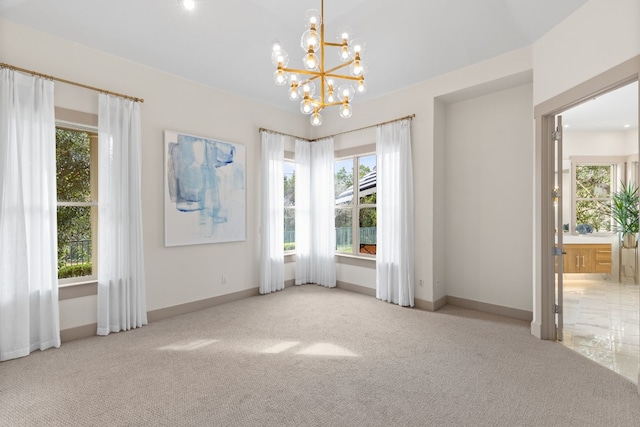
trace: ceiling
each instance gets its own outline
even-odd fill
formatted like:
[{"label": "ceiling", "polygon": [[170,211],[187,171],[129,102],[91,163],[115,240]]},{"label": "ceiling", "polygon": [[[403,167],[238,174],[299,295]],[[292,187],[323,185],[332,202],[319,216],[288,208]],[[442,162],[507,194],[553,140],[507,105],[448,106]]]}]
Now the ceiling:
[{"label": "ceiling", "polygon": [[[231,93],[291,111],[298,111],[299,104],[288,100],[286,87],[274,85],[270,46],[273,40],[280,40],[291,57],[290,67],[301,68],[303,52],[299,45],[306,11],[311,8],[320,9],[320,0],[246,0],[242,1],[198,0],[194,11],[185,11],[177,0],[0,0],[0,18],[11,21]],[[451,71],[530,45],[588,0],[327,0],[324,5],[326,41],[333,41],[340,26],[347,25],[368,44],[362,60],[367,66],[367,93],[354,99],[354,103],[383,95]],[[326,58],[337,57],[337,52],[329,51]]]},{"label": "ceiling", "polygon": [[638,81],[632,83],[587,101],[562,113],[564,132],[583,131],[622,131],[634,129],[638,129]]}]

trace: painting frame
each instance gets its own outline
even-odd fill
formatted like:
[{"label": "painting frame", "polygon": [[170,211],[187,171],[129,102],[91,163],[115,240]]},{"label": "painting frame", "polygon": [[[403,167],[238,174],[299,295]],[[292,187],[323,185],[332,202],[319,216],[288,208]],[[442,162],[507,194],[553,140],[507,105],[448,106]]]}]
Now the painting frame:
[{"label": "painting frame", "polygon": [[247,241],[246,225],[247,214],[246,203],[246,146],[242,144],[170,130],[164,130],[164,176],[163,180],[164,208],[164,247]]}]

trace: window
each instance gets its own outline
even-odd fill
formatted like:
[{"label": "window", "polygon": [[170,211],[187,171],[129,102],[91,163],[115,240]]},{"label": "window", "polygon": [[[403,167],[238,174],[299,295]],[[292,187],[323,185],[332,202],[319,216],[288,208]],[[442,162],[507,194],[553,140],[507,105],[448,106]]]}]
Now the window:
[{"label": "window", "polygon": [[[336,238],[336,252],[370,255],[376,255],[376,226],[377,222],[376,215],[376,154],[355,157],[337,160],[334,165],[335,183],[335,216]],[[353,224],[354,217],[358,219],[358,227],[354,229]]]},{"label": "window", "polygon": [[284,251],[295,251],[295,161],[285,160],[283,165],[284,175]]},{"label": "window", "polygon": [[616,186],[622,177],[618,176],[619,167],[618,163],[605,163],[592,162],[588,163],[575,163],[573,175],[574,203],[573,230],[581,234],[585,232],[612,232],[612,221],[610,215],[610,211],[612,200],[612,193],[616,191]]},{"label": "window", "polygon": [[594,232],[602,232],[611,231],[611,221],[608,213],[611,203],[611,185],[615,181],[612,176],[614,165],[576,165],[576,202],[575,206],[576,212],[576,225],[577,229],[583,224],[590,225]]},{"label": "window", "polygon": [[56,130],[56,161],[57,205],[58,261],[58,279],[67,279],[96,276],[94,265],[96,244],[94,236],[97,236],[97,134],[92,132],[59,127]]}]

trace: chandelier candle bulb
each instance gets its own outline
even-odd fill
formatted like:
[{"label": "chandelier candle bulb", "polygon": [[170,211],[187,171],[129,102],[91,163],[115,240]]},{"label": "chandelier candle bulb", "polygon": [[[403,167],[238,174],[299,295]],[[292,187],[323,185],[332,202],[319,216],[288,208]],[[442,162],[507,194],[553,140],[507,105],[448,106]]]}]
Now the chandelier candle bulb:
[{"label": "chandelier candle bulb", "polygon": [[[337,42],[325,42],[324,15],[324,0],[321,0],[321,12],[314,9],[308,11],[305,16],[305,29],[300,40],[301,47],[306,53],[302,59],[303,69],[288,68],[289,57],[278,40],[272,43],[272,63],[277,68],[273,78],[277,85],[284,85],[289,78],[289,99],[294,100],[302,99],[299,110],[304,114],[310,114],[310,121],[313,126],[318,126],[322,124],[322,116],[320,112],[327,106],[340,106],[340,117],[347,118],[352,116],[351,102],[355,93],[363,94],[367,91],[364,76],[366,69],[361,61],[365,46],[364,42],[356,39],[352,40],[351,28],[345,27],[340,28],[337,33]],[[325,51],[328,47],[337,48],[341,64],[327,70],[325,66]],[[315,82],[319,83],[319,93],[315,96]],[[339,85],[336,93],[335,86]]]}]

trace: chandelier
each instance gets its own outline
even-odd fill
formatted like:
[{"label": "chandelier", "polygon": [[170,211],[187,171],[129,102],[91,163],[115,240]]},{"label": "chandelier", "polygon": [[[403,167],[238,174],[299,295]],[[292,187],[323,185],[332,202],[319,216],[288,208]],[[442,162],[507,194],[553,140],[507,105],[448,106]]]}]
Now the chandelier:
[{"label": "chandelier", "polygon": [[[324,27],[324,1],[321,0],[321,12],[314,9],[307,11],[305,18],[306,31],[302,35],[300,44],[305,53],[303,60],[304,69],[288,68],[289,56],[278,41],[272,43],[272,63],[277,68],[274,74],[274,80],[277,85],[289,84],[289,98],[294,101],[300,100],[301,113],[310,115],[310,121],[313,126],[320,126],[323,120],[320,113],[325,107],[339,106],[339,115],[344,118],[349,118],[352,114],[351,102],[356,92],[362,94],[366,92],[365,72],[361,57],[365,49],[365,44],[360,40],[352,38],[351,30],[346,27],[339,29],[336,42],[326,42]],[[338,49],[337,65],[327,69],[325,63],[325,50],[329,47]],[[350,74],[343,74],[348,68]]]}]

